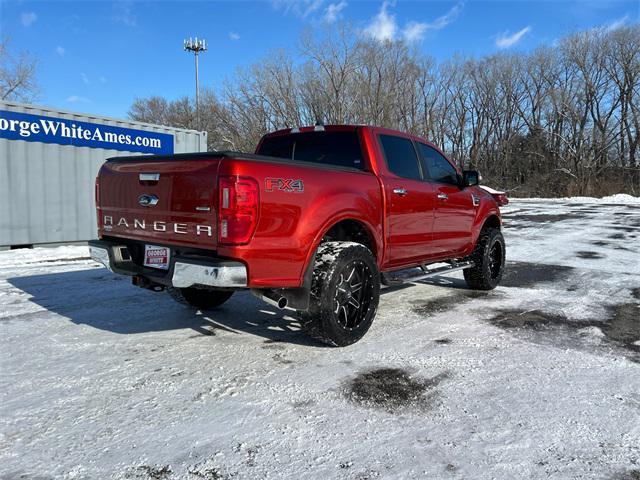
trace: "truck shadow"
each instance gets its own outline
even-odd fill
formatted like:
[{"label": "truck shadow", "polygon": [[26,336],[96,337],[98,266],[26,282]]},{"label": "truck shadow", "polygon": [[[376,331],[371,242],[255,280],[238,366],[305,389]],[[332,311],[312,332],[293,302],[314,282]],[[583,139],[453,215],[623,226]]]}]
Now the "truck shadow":
[{"label": "truck shadow", "polygon": [[[301,332],[295,312],[278,310],[261,301],[248,292],[238,292],[227,302],[219,308],[209,311],[198,311],[176,303],[164,292],[157,293],[132,286],[128,278],[113,274],[102,268],[88,268],[90,269],[8,278],[10,284],[30,296],[29,301],[42,307],[44,311],[5,317],[5,321],[33,321],[53,313],[67,318],[76,324],[124,335],[189,328],[204,336],[245,333],[261,337],[270,343],[280,342],[319,347],[326,347]],[[432,284],[452,288],[463,288],[464,280],[441,277],[434,277]],[[410,283],[381,289],[382,295],[411,287]]]},{"label": "truck shadow", "polygon": [[128,278],[115,275],[102,268],[91,269],[9,278],[8,283],[29,295],[29,301],[42,307],[44,311],[5,317],[4,321],[32,321],[48,316],[50,312],[64,317],[79,325],[85,325],[102,330],[124,335],[190,328],[204,336],[230,335],[246,333],[264,338],[270,342],[281,342],[318,347],[325,346],[301,332],[294,312],[280,311],[260,301],[248,292],[238,292],[222,306],[212,311],[200,312],[176,303],[165,292],[157,293],[131,286]]}]

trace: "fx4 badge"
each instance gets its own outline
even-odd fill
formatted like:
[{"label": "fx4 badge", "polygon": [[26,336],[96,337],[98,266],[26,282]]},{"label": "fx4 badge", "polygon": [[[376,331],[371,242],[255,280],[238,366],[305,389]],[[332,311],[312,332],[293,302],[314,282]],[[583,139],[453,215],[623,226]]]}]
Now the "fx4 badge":
[{"label": "fx4 badge", "polygon": [[289,193],[302,193],[304,190],[304,185],[302,179],[292,179],[276,178],[266,177],[265,180],[265,191],[268,192],[281,191]]}]

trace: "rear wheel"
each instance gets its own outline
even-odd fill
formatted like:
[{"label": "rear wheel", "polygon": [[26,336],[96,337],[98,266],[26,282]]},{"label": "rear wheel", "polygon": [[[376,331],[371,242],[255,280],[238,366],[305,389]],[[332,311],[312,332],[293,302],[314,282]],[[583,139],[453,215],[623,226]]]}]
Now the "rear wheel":
[{"label": "rear wheel", "polygon": [[500,230],[495,228],[487,228],[482,231],[480,235],[474,251],[469,259],[474,260],[474,267],[463,270],[464,277],[470,288],[481,290],[490,290],[495,288],[501,280],[503,274],[505,263],[505,244],[503,236]]},{"label": "rear wheel", "polygon": [[352,242],[327,242],[319,246],[314,265],[309,311],[302,313],[301,325],[303,330],[316,339],[333,346],[345,346],[357,342],[369,329],[375,316],[379,300],[380,276],[375,260],[369,249],[360,244]]},{"label": "rear wheel", "polygon": [[234,294],[233,290],[214,290],[200,289],[191,287],[185,288],[180,288],[168,287],[167,291],[172,298],[178,302],[185,305],[195,307],[202,310],[212,309],[221,305],[229,299]]}]

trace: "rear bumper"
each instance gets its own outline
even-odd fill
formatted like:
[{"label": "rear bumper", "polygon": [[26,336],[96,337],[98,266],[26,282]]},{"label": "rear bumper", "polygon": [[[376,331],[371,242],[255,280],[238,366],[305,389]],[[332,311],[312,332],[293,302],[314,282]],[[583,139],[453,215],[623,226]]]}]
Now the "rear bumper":
[{"label": "rear bumper", "polygon": [[247,269],[243,263],[229,260],[200,257],[172,256],[168,270],[158,270],[138,265],[133,261],[127,245],[100,240],[93,240],[89,242],[90,255],[92,259],[101,264],[114,273],[131,276],[138,276],[158,284],[180,288],[195,286],[205,286],[221,288],[247,288]]}]

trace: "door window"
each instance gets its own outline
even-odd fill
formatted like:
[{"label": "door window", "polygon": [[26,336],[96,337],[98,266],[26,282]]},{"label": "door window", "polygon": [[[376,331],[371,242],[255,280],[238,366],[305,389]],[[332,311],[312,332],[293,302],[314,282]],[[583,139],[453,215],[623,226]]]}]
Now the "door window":
[{"label": "door window", "polygon": [[389,135],[380,135],[380,141],[383,149],[387,164],[389,170],[396,175],[403,178],[414,179],[421,180],[421,174],[416,153],[412,141],[405,138]]},{"label": "door window", "polygon": [[418,147],[421,153],[424,166],[429,179],[435,182],[451,184],[458,184],[457,171],[449,161],[436,150],[428,145],[422,143],[418,143]]}]

